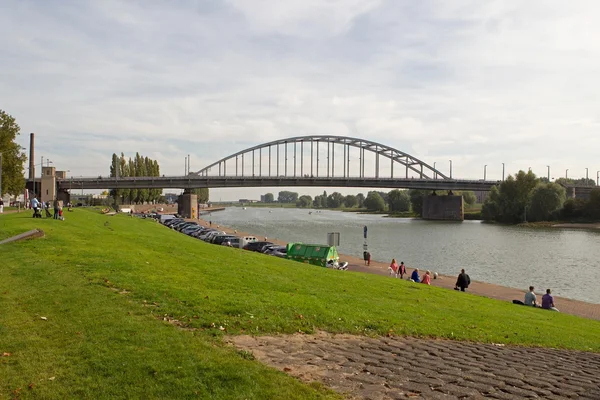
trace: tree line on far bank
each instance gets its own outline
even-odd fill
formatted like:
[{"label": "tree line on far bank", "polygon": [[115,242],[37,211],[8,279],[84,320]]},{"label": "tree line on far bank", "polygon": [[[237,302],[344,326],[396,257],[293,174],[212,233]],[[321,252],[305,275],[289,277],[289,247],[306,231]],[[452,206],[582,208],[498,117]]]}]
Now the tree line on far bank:
[{"label": "tree line on far bank", "polygon": [[[334,192],[329,194],[325,191],[320,195],[315,196],[314,198],[309,195],[303,195],[299,196],[298,193],[289,191],[280,191],[278,195],[277,202],[281,203],[294,204],[300,208],[359,208],[374,212],[380,212],[387,211],[391,213],[400,213],[413,211],[416,215],[421,215],[422,209],[422,200],[425,195],[432,194],[432,191],[420,190],[403,190],[395,189],[389,192],[377,191],[369,191],[366,196],[362,193],[355,195],[347,195],[345,196],[338,192]],[[467,204],[472,205],[476,203],[476,197],[474,193],[470,191],[460,192]],[[273,193],[268,193],[263,196],[264,203],[271,203],[275,201]]]},{"label": "tree line on far bank", "polygon": [[548,178],[538,178],[531,172],[520,171],[513,176],[509,176],[505,181],[493,187],[488,197],[482,206],[481,219],[507,223],[534,222],[564,220],[600,220],[600,188],[595,187],[591,190],[589,199],[573,198],[567,199],[565,187],[560,183],[583,184],[589,186],[596,186],[593,180],[570,181],[565,179],[558,179],[556,183],[548,182]]}]

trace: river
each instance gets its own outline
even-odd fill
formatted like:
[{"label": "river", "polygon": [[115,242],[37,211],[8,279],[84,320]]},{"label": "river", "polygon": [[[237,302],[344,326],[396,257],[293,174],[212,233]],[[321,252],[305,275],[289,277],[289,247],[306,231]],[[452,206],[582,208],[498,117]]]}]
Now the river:
[{"label": "river", "polygon": [[212,222],[257,235],[270,237],[290,242],[327,243],[327,232],[340,232],[341,242],[338,248],[339,253],[362,257],[364,239],[363,226],[368,226],[368,247],[373,260],[388,262],[393,258],[405,262],[408,267],[416,267],[447,275],[455,275],[464,267],[472,279],[525,290],[530,285],[535,285],[537,294],[542,295],[547,287],[552,289],[554,295],[600,304],[600,232],[587,230],[547,229],[526,228],[482,223],[478,221],[453,222],[425,221],[417,219],[389,218],[379,215],[368,215],[327,210],[320,211],[290,208],[253,208],[231,207],[204,217]]}]

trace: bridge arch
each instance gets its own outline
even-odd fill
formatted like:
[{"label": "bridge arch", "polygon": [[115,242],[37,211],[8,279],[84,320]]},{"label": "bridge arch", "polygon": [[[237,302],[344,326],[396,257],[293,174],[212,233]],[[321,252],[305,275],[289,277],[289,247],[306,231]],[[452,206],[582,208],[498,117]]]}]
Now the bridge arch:
[{"label": "bridge arch", "polygon": [[[319,177],[319,145],[327,145],[327,177],[349,177],[351,169],[350,158],[350,148],[358,149],[359,155],[358,176],[365,179],[365,152],[375,153],[375,178],[380,178],[380,157],[389,159],[391,168],[391,178],[394,178],[394,165],[398,163],[404,171],[404,177],[408,178],[409,171],[416,172],[421,179],[450,179],[448,176],[424,162],[406,153],[386,145],[368,140],[350,137],[326,135],[314,135],[285,138],[257,145],[232,154],[217,161],[194,173],[200,176],[216,176],[208,173],[218,168],[218,176],[227,176],[227,162],[235,160],[235,176],[244,176],[244,159],[246,155],[252,158],[251,174],[246,173],[246,176],[263,176],[263,150],[268,151],[268,176],[272,176],[271,152],[274,148],[277,157],[275,167],[277,176],[307,177],[308,166],[304,167],[305,158],[304,151],[305,144],[310,143],[310,177],[314,175],[315,155],[314,151],[316,146],[316,173]],[[335,172],[335,149],[337,145],[339,155],[339,147],[343,147],[342,171]],[[288,146],[293,146],[293,175],[288,175]],[[280,175],[280,146],[285,148],[285,164],[284,175]],[[299,169],[298,165],[298,143],[300,148]],[[256,153],[258,153],[259,164],[256,166]],[[242,167],[239,175],[239,161],[240,157]],[[397,179],[403,176],[399,173]],[[296,174],[300,169],[300,176]],[[355,164],[352,169],[356,171]]]}]

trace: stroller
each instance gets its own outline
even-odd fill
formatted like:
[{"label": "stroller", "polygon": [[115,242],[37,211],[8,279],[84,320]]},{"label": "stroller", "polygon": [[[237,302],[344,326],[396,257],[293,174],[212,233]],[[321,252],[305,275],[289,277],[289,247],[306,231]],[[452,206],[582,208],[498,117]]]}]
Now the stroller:
[{"label": "stroller", "polygon": [[41,209],[38,207],[32,209],[34,210],[33,218],[42,218]]}]

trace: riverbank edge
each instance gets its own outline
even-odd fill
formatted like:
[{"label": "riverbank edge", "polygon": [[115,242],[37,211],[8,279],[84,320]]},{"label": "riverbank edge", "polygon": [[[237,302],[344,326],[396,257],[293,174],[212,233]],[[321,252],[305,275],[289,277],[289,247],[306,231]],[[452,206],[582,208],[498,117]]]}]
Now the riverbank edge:
[{"label": "riverbank edge", "polygon": [[[477,280],[472,280],[471,286],[467,289],[469,293],[481,296],[510,302],[514,299],[522,301],[528,288],[518,289]],[[589,319],[600,321],[600,304],[591,303],[589,302],[562,297],[554,296],[557,307],[561,312]],[[340,254],[340,260],[349,262],[348,271],[363,273],[368,273],[389,276],[389,263],[372,260],[370,265],[366,266],[361,258],[344,254]],[[225,232],[240,236],[256,236],[259,240],[264,239],[279,245],[285,246],[288,242],[280,240],[276,238],[265,238],[250,232],[239,231],[228,226],[219,225],[213,224],[211,226],[207,220],[201,218],[189,221],[195,221],[204,226],[208,227],[217,228]],[[442,287],[450,290],[454,288],[457,277],[445,275],[438,275],[438,278],[431,281],[432,286]],[[538,301],[541,302],[542,290],[546,290],[539,287]],[[408,266],[406,280],[414,269]],[[550,312],[545,310],[540,310],[540,312]],[[422,275],[425,270],[420,270]]]}]

